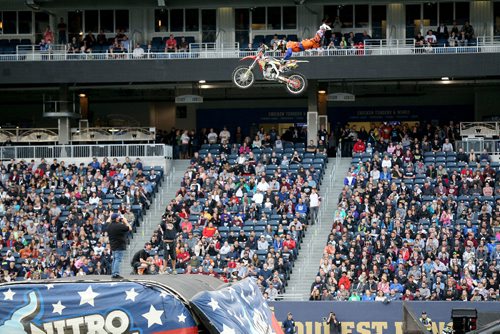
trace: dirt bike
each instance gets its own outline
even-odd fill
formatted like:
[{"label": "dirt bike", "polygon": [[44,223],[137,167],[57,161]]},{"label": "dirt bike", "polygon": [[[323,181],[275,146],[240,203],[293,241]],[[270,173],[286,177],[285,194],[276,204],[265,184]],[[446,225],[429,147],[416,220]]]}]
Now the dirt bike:
[{"label": "dirt bike", "polygon": [[258,67],[262,73],[264,79],[270,81],[276,81],[280,83],[284,83],[286,88],[289,93],[296,95],[303,93],[307,87],[307,79],[303,74],[293,71],[298,67],[298,63],[304,63],[309,61],[293,60],[288,60],[287,62],[283,63],[273,57],[265,55],[267,48],[265,47],[260,47],[256,55],[243,57],[240,61],[249,60],[253,60],[250,66],[241,65],[235,68],[232,75],[232,79],[235,85],[240,88],[245,89],[250,87],[254,84],[255,80],[254,68]]}]

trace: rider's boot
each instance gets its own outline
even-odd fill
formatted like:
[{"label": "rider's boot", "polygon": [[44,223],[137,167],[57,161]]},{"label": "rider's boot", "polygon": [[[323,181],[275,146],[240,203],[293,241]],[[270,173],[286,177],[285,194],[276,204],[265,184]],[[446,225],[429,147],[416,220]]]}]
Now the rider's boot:
[{"label": "rider's boot", "polygon": [[281,71],[286,65],[288,61],[289,60],[281,59],[280,61],[280,65],[279,70]]}]

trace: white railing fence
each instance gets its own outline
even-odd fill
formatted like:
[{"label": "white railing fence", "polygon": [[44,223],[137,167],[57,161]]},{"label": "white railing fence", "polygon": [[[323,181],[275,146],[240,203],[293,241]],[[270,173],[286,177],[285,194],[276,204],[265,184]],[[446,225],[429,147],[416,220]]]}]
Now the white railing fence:
[{"label": "white railing fence", "polygon": [[45,146],[6,146],[0,147],[0,160],[6,161],[12,159],[54,159],[69,158],[76,159],[83,158],[90,159],[94,157],[101,158],[106,157],[110,158],[119,157],[128,157],[132,158],[141,157],[154,157],[172,159],[172,147],[162,144],[114,144],[112,145],[67,145]]},{"label": "white railing fence", "polygon": [[[70,140],[72,143],[91,142],[97,143],[100,142],[143,142],[154,143],[156,139],[156,127],[95,127],[93,128],[71,128],[71,136]],[[55,143],[59,141],[59,130],[56,128],[0,128],[0,141],[5,142],[29,144],[30,143],[39,143],[43,142],[48,143]]]},{"label": "white railing fence", "polygon": [[500,155],[500,140],[487,139],[479,138],[469,138],[459,141],[455,141],[455,150],[458,150],[459,148],[463,148],[465,152],[469,152],[473,149],[476,154],[481,154],[485,149],[487,153],[491,155]]},{"label": "white railing fence", "polygon": [[[233,47],[217,48],[216,43],[191,43],[192,48],[187,52],[166,53],[162,52],[146,52],[139,54],[131,52],[115,53],[106,52],[100,53],[70,53],[65,50],[47,51],[40,50],[35,47],[12,54],[0,54],[0,61],[58,61],[135,60],[168,59],[213,59],[240,58],[256,54],[256,51],[241,51],[237,42]],[[347,48],[332,47],[324,49],[316,49],[298,53],[298,57],[311,56],[362,56],[385,55],[455,54],[476,53],[500,53],[500,43],[492,38],[491,43],[485,41],[476,45],[449,47],[444,46],[428,47],[416,47],[408,40],[391,40],[389,44],[386,40],[367,40],[361,47]],[[280,57],[284,55],[280,52],[271,52],[268,54]]]}]

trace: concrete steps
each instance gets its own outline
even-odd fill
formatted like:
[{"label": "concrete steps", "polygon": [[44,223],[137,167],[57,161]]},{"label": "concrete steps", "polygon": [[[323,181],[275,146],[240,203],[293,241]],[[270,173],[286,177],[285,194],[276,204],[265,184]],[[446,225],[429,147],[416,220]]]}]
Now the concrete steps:
[{"label": "concrete steps", "polygon": [[180,186],[183,176],[189,165],[189,160],[174,160],[172,170],[165,175],[165,179],[154,200],[150,208],[147,212],[128,248],[121,265],[121,274],[128,274],[132,271],[130,263],[134,254],[143,247],[146,242],[150,241],[152,234],[156,230],[161,222],[161,218],[165,210],[166,204],[173,199]]},{"label": "concrete steps", "polygon": [[322,203],[321,204],[318,223],[309,227],[302,244],[302,248],[296,262],[283,299],[288,300],[308,300],[310,293],[310,288],[318,271],[319,265],[319,261],[323,254],[323,250],[330,232],[332,224],[333,214],[337,206],[339,195],[343,187],[343,178],[350,165],[351,158],[339,158],[337,165],[335,157],[329,160],[327,173],[324,178],[321,190]]}]

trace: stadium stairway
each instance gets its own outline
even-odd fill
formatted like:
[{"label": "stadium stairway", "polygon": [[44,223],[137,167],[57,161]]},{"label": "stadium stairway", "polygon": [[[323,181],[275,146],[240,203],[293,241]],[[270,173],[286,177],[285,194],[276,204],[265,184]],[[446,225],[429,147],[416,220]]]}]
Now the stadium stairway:
[{"label": "stadium stairway", "polygon": [[351,163],[351,158],[339,158],[337,162],[335,158],[330,158],[327,166],[331,167],[330,174],[326,174],[320,191],[322,200],[317,224],[310,226],[304,237],[299,256],[295,263],[286,291],[282,297],[285,300],[308,300],[310,295],[310,288],[318,272],[319,264],[333,221],[333,215],[338,203],[338,198],[343,187],[343,179]]},{"label": "stadium stairway", "polygon": [[147,212],[141,224],[130,243],[125,254],[121,267],[121,273],[126,275],[132,272],[131,264],[130,263],[133,256],[137,251],[143,248],[144,244],[150,240],[153,233],[161,222],[161,218],[169,201],[174,198],[180,186],[181,181],[187,168],[190,164],[189,160],[174,160],[172,171],[166,178],[158,192],[150,208]]}]

